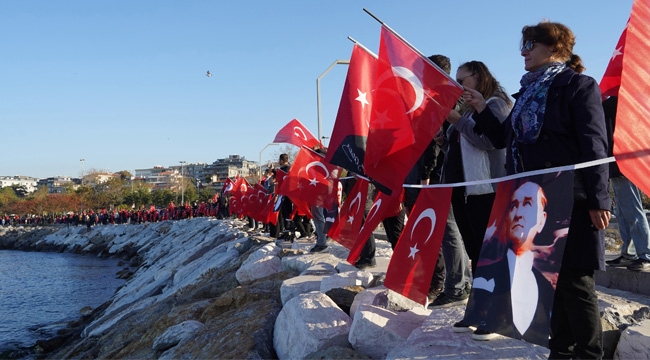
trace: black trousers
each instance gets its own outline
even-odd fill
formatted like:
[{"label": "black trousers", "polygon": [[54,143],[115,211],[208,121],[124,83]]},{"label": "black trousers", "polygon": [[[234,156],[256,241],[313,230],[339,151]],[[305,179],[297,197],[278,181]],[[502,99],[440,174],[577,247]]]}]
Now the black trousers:
[{"label": "black trousers", "polygon": [[549,346],[551,351],[550,358],[561,358],[563,354],[567,354],[570,346],[574,346],[573,355],[583,359],[601,359],[603,356],[601,319],[595,287],[594,270],[575,268],[564,266],[560,270],[556,287],[551,320],[551,335]]},{"label": "black trousers", "polygon": [[467,254],[471,261],[472,275],[474,275],[478,262],[483,241],[490,216],[491,210],[495,197],[495,193],[479,195],[472,195],[465,197],[464,192],[465,187],[455,187],[452,191],[452,199],[453,213],[464,243]]}]

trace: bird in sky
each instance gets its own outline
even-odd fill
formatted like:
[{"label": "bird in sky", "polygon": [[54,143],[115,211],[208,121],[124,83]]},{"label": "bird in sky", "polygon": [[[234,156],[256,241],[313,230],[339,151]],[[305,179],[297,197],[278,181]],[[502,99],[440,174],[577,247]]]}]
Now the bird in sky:
[{"label": "bird in sky", "polygon": [[209,70],[208,70],[206,74],[207,77],[211,77],[212,75]]}]

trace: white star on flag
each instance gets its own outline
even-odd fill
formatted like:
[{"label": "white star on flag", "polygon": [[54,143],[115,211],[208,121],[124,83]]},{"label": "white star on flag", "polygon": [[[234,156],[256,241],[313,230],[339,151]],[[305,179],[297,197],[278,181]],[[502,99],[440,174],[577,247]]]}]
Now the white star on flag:
[{"label": "white star on flag", "polygon": [[417,249],[417,242],[414,247],[410,247],[410,253],[408,257],[408,258],[412,258],[415,259],[415,255],[418,251],[419,253],[419,249]]},{"label": "white star on flag", "polygon": [[317,182],[316,178],[314,178],[310,180],[310,186],[316,186],[318,182]]},{"label": "white star on flag", "polygon": [[369,105],[369,103],[367,100],[367,92],[363,92],[359,89],[357,89],[359,95],[355,100],[359,101],[362,105],[362,109],[365,109],[365,105]]},{"label": "white star on flag", "polygon": [[354,220],[354,216],[349,216],[347,222],[350,222],[348,223],[352,224]]},{"label": "white star on flag", "polygon": [[622,50],[622,47],[615,49],[612,55],[611,60],[612,61],[618,56],[623,54],[621,50]]}]

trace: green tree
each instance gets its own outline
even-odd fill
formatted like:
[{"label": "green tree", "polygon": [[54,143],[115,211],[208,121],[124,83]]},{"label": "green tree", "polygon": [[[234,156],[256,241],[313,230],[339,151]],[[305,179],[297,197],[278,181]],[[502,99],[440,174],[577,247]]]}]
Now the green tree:
[{"label": "green tree", "polygon": [[132,176],[132,174],[127,170],[123,170],[116,173],[117,174],[118,174],[122,180],[130,180]]},{"label": "green tree", "polygon": [[162,189],[156,190],[151,192],[151,200],[154,205],[160,208],[164,208],[168,206],[170,202],[174,201],[176,194],[170,189]]},{"label": "green tree", "polygon": [[12,187],[3,187],[1,188],[0,189],[0,212],[4,213],[8,213],[8,206],[19,199],[17,195]]},{"label": "green tree", "polygon": [[211,201],[213,199],[214,193],[213,189],[209,187],[204,187],[199,190],[198,195],[198,201],[207,203]]},{"label": "green tree", "polygon": [[149,187],[145,186],[141,186],[133,189],[128,188],[125,192],[124,197],[123,197],[125,205],[129,206],[134,205],[136,209],[143,207],[152,203],[152,196]]}]

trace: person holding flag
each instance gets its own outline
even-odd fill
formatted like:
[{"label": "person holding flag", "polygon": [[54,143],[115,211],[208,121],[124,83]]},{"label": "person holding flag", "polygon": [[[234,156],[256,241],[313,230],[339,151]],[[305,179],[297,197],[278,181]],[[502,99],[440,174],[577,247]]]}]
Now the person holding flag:
[{"label": "person holding flag", "polygon": [[[545,21],[537,24],[523,27],[520,52],[527,72],[521,80],[522,89],[514,96],[517,100],[508,118],[503,122],[494,114],[479,91],[467,88],[463,93],[464,100],[475,108],[476,131],[486,135],[496,147],[507,146],[506,169],[509,174],[575,164],[606,158],[608,145],[606,125],[598,83],[592,78],[581,74],[585,69],[579,56],[574,54],[575,35],[567,26],[556,22]],[[574,202],[563,259],[556,286],[550,325],[550,358],[603,358],[602,330],[594,274],[595,270],[605,270],[604,251],[604,230],[609,223],[611,206],[608,188],[608,164],[603,164],[577,170],[574,188]]]}]

